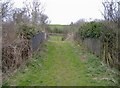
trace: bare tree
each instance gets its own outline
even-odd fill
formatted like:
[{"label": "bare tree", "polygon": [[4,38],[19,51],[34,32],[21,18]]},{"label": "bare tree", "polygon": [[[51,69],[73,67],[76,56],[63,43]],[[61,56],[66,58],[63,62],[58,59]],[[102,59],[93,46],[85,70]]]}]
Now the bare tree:
[{"label": "bare tree", "polygon": [[120,0],[118,3],[118,28],[120,28]]},{"label": "bare tree", "polygon": [[24,3],[26,10],[27,8],[27,14],[30,15],[28,16],[32,18],[32,22],[34,26],[35,25],[40,21],[37,19],[40,19],[42,12],[43,14],[44,9],[41,3],[42,2],[37,1],[39,0],[34,0],[33,2],[29,2],[26,0]]},{"label": "bare tree", "polygon": [[48,16],[44,14],[41,14],[40,19],[40,24],[45,24],[49,23],[48,18]]},{"label": "bare tree", "polygon": [[116,24],[117,28],[120,29],[120,1],[118,2],[111,0],[112,1],[104,0],[106,1],[102,3],[104,7],[104,11],[103,15],[105,19],[106,20],[110,22],[110,21],[115,23],[113,24]]},{"label": "bare tree", "polygon": [[112,21],[116,23],[118,22],[118,7],[116,2],[112,0],[110,1],[106,0],[102,3],[104,7],[104,11],[103,15],[105,19],[105,20],[110,21]]},{"label": "bare tree", "polygon": [[80,19],[74,24],[79,25],[85,23],[85,19]]},{"label": "bare tree", "polygon": [[2,21],[4,21],[10,18],[12,15],[11,13],[13,9],[13,4],[15,4],[10,1],[12,0],[5,0],[7,1],[2,1],[1,5],[0,3],[1,7],[1,11],[2,17]]},{"label": "bare tree", "polygon": [[25,12],[26,11],[18,8],[17,7],[14,11],[13,15],[13,19],[16,24],[18,24],[22,22],[23,20],[23,18],[22,17]]},{"label": "bare tree", "polygon": [[109,22],[114,22],[114,26],[116,24],[118,25],[116,25],[119,30],[120,26],[120,1],[118,2],[114,1],[116,0],[112,0],[110,1],[106,0],[102,3],[104,7],[104,11],[103,15],[106,21],[107,20]]},{"label": "bare tree", "polygon": [[35,26],[38,31],[42,29],[43,30],[45,30],[47,26],[46,23],[47,25],[50,21],[49,22],[48,17],[45,13],[44,15],[44,7],[40,1],[39,0],[35,0],[32,2],[30,2],[26,0],[24,3],[24,8],[26,8],[27,13],[26,11],[27,14],[25,15],[28,15],[30,19],[32,25]]}]

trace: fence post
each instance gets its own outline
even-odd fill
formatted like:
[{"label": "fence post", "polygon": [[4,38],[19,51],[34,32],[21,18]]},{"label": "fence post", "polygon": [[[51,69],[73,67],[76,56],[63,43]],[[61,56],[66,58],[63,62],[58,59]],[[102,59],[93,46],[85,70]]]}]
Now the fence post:
[{"label": "fence post", "polygon": [[47,35],[45,31],[41,31],[44,33],[44,39],[46,40],[47,39]]}]

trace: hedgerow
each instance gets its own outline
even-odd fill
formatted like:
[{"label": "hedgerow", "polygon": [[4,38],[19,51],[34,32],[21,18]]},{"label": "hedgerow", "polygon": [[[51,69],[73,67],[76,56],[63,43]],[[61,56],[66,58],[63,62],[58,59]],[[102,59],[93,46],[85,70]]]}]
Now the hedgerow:
[{"label": "hedgerow", "polygon": [[80,27],[78,33],[79,31],[80,36],[83,38],[99,38],[101,35],[103,31],[103,27],[102,23],[92,22],[88,23],[86,23],[82,26]]},{"label": "hedgerow", "polygon": [[37,32],[35,27],[33,26],[29,26],[24,24],[22,25],[21,25],[19,29],[20,29],[20,34],[21,34],[25,36],[26,36],[27,39],[29,39],[33,36],[35,36],[33,35],[37,33]]}]

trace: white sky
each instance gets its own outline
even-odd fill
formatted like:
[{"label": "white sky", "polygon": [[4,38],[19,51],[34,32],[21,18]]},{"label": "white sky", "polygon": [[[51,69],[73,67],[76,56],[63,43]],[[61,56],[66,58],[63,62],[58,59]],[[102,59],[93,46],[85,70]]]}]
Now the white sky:
[{"label": "white sky", "polygon": [[[104,17],[101,15],[101,11],[103,11],[102,0],[40,0],[45,6],[45,12],[43,13],[47,14],[51,22],[51,24],[70,24],[71,22],[75,22],[80,19],[83,18],[89,20],[90,18],[95,19],[101,19]],[[15,0],[17,6],[20,6],[22,4],[22,0]]]},{"label": "white sky", "polygon": [[102,16],[100,11],[103,11],[101,10],[102,6],[102,3],[101,5],[102,1],[100,0],[58,0],[60,1],[56,0],[46,0],[47,4],[46,2],[46,9],[45,13],[48,15],[54,25],[54,23],[71,24],[69,23],[73,21],[74,22],[75,22],[80,19],[83,18],[88,19],[92,18],[93,19],[97,19],[95,18],[100,19],[104,17]]}]

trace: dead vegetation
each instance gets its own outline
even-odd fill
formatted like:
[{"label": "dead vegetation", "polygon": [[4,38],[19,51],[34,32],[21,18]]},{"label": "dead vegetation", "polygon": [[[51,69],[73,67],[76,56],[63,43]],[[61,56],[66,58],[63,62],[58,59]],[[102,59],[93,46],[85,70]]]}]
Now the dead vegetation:
[{"label": "dead vegetation", "polygon": [[22,63],[24,63],[31,55],[31,51],[30,44],[29,40],[21,39],[17,39],[16,41],[9,45],[3,47],[2,50],[2,65],[3,79],[7,78],[5,77],[11,74],[11,72],[12,72],[20,67]]},{"label": "dead vegetation", "polygon": [[[2,15],[2,73],[3,77],[2,78],[3,80],[7,78],[16,70],[23,64],[24,64],[27,59],[32,56],[33,53],[32,48],[32,42],[34,43],[38,42],[37,44],[33,44],[38,48],[42,41],[43,42],[45,38],[45,36],[44,34],[47,27],[48,17],[43,13],[44,9],[41,3],[41,2],[36,1],[30,2],[26,0],[23,4],[23,7],[21,8],[14,7],[14,2],[11,1],[13,0],[2,0],[1,3],[1,12],[0,12]],[[34,38],[35,35],[36,37],[33,42],[32,38]],[[39,37],[38,39],[38,35],[39,33]]]}]

